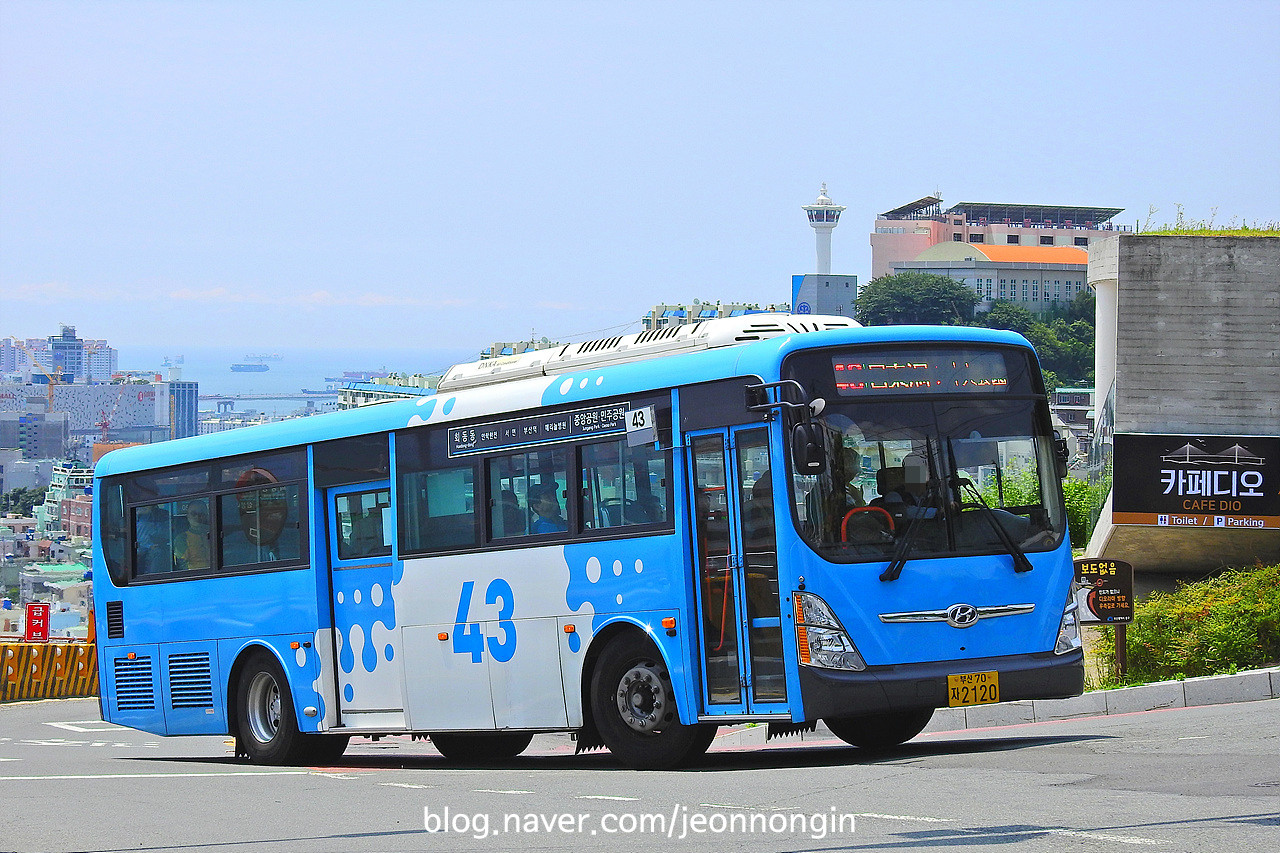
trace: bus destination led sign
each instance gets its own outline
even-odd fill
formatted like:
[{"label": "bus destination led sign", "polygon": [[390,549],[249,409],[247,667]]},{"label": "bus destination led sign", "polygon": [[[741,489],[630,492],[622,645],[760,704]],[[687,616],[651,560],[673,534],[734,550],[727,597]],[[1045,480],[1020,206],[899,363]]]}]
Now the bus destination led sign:
[{"label": "bus destination led sign", "polygon": [[1004,357],[998,353],[940,351],[898,352],[889,357],[871,355],[867,357],[837,356],[832,359],[833,378],[837,393],[842,396],[857,396],[902,393],[954,393],[1007,391],[1009,380]]},{"label": "bus destination led sign", "polygon": [[601,435],[620,434],[626,432],[626,416],[630,405],[624,401],[597,407],[539,415],[448,429],[448,455],[452,457],[524,446],[560,442]]}]

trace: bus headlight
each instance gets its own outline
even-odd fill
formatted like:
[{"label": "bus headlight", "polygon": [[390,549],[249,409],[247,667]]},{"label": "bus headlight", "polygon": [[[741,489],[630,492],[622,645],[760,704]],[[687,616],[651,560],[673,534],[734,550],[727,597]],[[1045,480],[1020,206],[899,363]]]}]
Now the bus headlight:
[{"label": "bus headlight", "polygon": [[1068,597],[1066,606],[1061,620],[1054,652],[1059,655],[1064,654],[1080,649],[1082,645],[1081,637],[1080,624],[1078,617],[1078,605],[1074,596],[1074,584]]},{"label": "bus headlight", "polygon": [[826,602],[811,593],[795,592],[794,603],[798,654],[801,664],[831,669],[859,671],[866,669],[865,662],[851,639]]}]

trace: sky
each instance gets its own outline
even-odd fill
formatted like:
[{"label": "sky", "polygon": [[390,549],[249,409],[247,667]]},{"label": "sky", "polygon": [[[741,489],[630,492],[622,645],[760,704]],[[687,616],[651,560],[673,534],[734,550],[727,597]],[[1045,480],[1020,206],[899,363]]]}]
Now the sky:
[{"label": "sky", "polygon": [[832,271],[867,278],[875,215],[939,190],[946,206],[963,201],[1121,207],[1118,223],[1135,226],[1189,218],[1259,222],[1280,220],[1280,0],[1261,2],[656,2],[4,2],[0,3],[0,336],[45,337],[65,323],[115,346],[465,350],[536,335],[566,342],[640,330],[639,319],[655,302],[790,300],[790,275],[815,271],[814,234],[801,210],[826,182],[831,199],[847,208],[833,236]]}]

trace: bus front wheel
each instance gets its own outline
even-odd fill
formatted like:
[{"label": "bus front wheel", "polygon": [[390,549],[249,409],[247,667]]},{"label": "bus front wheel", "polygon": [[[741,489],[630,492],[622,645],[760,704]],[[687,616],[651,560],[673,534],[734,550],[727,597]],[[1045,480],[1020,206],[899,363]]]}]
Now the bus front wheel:
[{"label": "bus front wheel", "polygon": [[259,650],[251,653],[246,661],[237,685],[236,717],[239,745],[251,762],[270,765],[294,764],[305,760],[307,747],[304,736],[299,732],[287,681],[277,661],[267,652]]},{"label": "bus front wheel", "polygon": [[824,721],[835,735],[849,744],[871,751],[884,751],[900,745],[919,734],[929,722],[933,714],[933,708],[908,711],[899,711],[845,718],[829,718]]},{"label": "bus front wheel", "polygon": [[689,762],[704,754],[715,737],[715,725],[684,725],[680,723],[670,674],[662,658],[651,643],[634,635],[622,635],[609,641],[596,663],[591,682],[591,706],[597,729],[610,752],[625,764],[635,769],[667,769]]},{"label": "bus front wheel", "polygon": [[529,745],[533,737],[532,733],[508,732],[476,734],[436,733],[430,734],[430,740],[437,750],[447,759],[454,762],[479,763],[491,763],[511,759],[523,752]]}]

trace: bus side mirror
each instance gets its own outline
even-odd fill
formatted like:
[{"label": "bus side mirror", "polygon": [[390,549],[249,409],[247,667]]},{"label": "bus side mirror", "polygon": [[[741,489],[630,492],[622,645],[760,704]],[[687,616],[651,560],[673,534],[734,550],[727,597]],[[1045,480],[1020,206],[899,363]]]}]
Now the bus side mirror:
[{"label": "bus side mirror", "polygon": [[1056,472],[1059,479],[1064,479],[1068,474],[1069,452],[1067,442],[1065,438],[1060,437],[1055,430],[1054,446],[1055,452]]},{"label": "bus side mirror", "polygon": [[794,426],[791,433],[791,450],[794,469],[797,474],[814,475],[821,474],[825,469],[825,455],[820,433],[816,425],[811,422],[801,422]]}]

